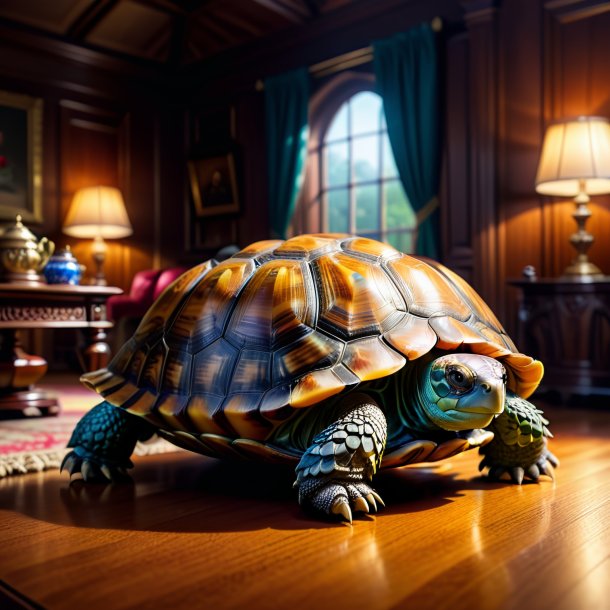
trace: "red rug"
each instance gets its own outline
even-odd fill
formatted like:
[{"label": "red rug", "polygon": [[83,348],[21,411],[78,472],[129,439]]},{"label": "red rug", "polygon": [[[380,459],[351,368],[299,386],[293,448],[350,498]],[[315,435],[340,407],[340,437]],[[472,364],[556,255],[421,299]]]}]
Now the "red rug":
[{"label": "red rug", "polygon": [[[98,396],[80,385],[77,378],[63,378],[42,384],[45,390],[50,390],[58,396],[63,412],[55,417],[35,417],[16,420],[0,420],[0,478],[13,475],[59,468],[64,456],[67,451],[66,446],[76,424],[85,412],[100,401]],[[146,443],[140,443],[136,446],[135,455],[146,455],[179,451],[177,447],[160,438],[155,437]]]}]

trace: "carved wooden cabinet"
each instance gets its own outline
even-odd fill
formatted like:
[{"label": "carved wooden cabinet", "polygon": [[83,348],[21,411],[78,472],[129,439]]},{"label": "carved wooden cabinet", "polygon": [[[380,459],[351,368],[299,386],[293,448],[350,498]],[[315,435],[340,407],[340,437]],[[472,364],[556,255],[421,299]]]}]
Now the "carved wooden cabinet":
[{"label": "carved wooden cabinet", "polygon": [[521,289],[519,308],[519,350],[541,360],[546,368],[540,390],[545,391],[558,391],[565,400],[571,395],[610,395],[610,276],[600,281],[578,282],[557,279],[517,280],[509,283]]}]

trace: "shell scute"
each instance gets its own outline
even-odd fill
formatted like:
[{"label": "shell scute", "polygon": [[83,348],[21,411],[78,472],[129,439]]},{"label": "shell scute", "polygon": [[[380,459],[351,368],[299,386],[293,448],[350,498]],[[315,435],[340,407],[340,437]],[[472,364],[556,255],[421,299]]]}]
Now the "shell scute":
[{"label": "shell scute", "polygon": [[414,360],[429,352],[436,344],[438,339],[437,335],[431,328],[427,319],[410,314],[406,314],[399,324],[394,327],[383,335],[385,340],[409,360]]},{"label": "shell scute", "polygon": [[211,260],[188,270],[167,287],[144,316],[134,335],[135,341],[139,344],[150,339],[154,335],[163,331],[179,310],[179,304],[187,298],[190,292],[214,265]]},{"label": "shell scute", "polygon": [[192,290],[185,299],[178,314],[166,332],[166,341],[169,346],[183,350],[186,345],[191,352],[195,353],[222,336],[227,321],[232,310],[232,306],[242,289],[254,272],[255,268],[253,261],[228,259],[210,270]]},{"label": "shell scute", "polygon": [[263,392],[270,386],[270,369],[271,355],[268,351],[263,351],[243,349],[240,353],[236,367],[231,380],[231,389],[237,393],[250,391]]},{"label": "shell scute", "polygon": [[315,271],[320,295],[319,318],[318,325],[326,331],[346,340],[379,334],[396,324],[406,309],[405,304],[393,283],[381,267],[342,253],[322,256],[312,264]]},{"label": "shell scute", "polygon": [[307,335],[284,348],[277,350],[273,355],[273,365],[272,372],[274,385],[284,383],[296,379],[300,375],[315,368],[325,368],[336,364],[342,356],[344,343],[317,331],[310,331]]},{"label": "shell scute", "polygon": [[463,278],[440,263],[430,259],[422,258],[429,266],[433,268],[448,280],[454,286],[458,293],[474,314],[487,326],[493,329],[499,334],[506,335],[506,334],[501,324],[495,315],[479,295]]},{"label": "shell scute", "polygon": [[437,271],[422,261],[407,255],[387,262],[387,267],[406,301],[410,313],[425,318],[437,315],[448,315],[461,321],[467,320],[472,315],[472,309],[466,304],[453,286]]},{"label": "shell scute", "polygon": [[232,258],[256,258],[272,252],[282,244],[282,240],[263,240],[254,243],[245,248],[238,253],[234,254]]},{"label": "shell scute", "polygon": [[158,400],[158,395],[155,393],[148,390],[142,390],[136,395],[135,395],[122,406],[130,412],[137,415],[144,415],[150,413],[154,406]]},{"label": "shell scute", "polygon": [[287,240],[273,251],[274,256],[281,258],[283,257],[290,258],[300,258],[308,260],[337,249],[336,239],[319,235],[301,235]]},{"label": "shell scute", "polygon": [[169,350],[162,339],[148,352],[141,369],[140,375],[137,381],[138,386],[142,388],[146,388],[156,392],[159,391],[164,371],[164,364]]},{"label": "shell scute", "polygon": [[240,394],[232,394],[227,397],[223,403],[222,407],[222,411],[229,425],[235,432],[236,438],[247,438],[257,440],[264,440],[268,435],[272,428],[272,424],[261,415],[258,408],[263,397],[263,393],[242,393]]},{"label": "shell scute", "polygon": [[226,434],[226,430],[222,423],[224,419],[222,415],[221,407],[224,397],[215,395],[193,394],[189,397],[186,409],[187,415],[197,431],[219,434]]},{"label": "shell scute", "polygon": [[160,390],[175,393],[179,393],[189,396],[191,389],[190,384],[192,360],[192,355],[185,351],[174,349],[169,349],[165,360],[162,381]]},{"label": "shell scute", "polygon": [[315,324],[316,299],[313,285],[305,262],[290,260],[267,261],[261,266],[242,292],[231,317],[225,335],[235,346],[271,350],[291,342],[294,338],[307,333]]},{"label": "shell scute", "polygon": [[343,362],[352,372],[358,376],[361,381],[366,381],[390,375],[402,368],[406,363],[405,358],[389,347],[385,345],[379,336],[352,341],[347,345]]},{"label": "shell scute", "polygon": [[289,384],[276,386],[268,390],[264,395],[259,408],[262,416],[269,421],[281,422],[286,420],[295,412],[294,408],[290,405],[291,389]]},{"label": "shell scute", "polygon": [[344,251],[356,256],[369,258],[376,261],[379,260],[393,258],[401,256],[400,252],[390,245],[385,243],[368,238],[362,237],[355,237],[342,242],[341,246]]},{"label": "shell scute", "polygon": [[293,407],[298,408],[306,407],[315,404],[340,392],[347,386],[338,376],[334,374],[333,369],[322,369],[313,371],[300,378],[294,387],[291,394],[290,403]]},{"label": "shell scute", "polygon": [[219,339],[193,356],[192,393],[197,394],[214,394],[222,396],[227,395],[234,368],[239,356],[239,350],[224,339]]},{"label": "shell scute", "polygon": [[193,427],[187,413],[186,408],[188,401],[188,395],[170,394],[165,394],[160,397],[155,406],[157,413],[162,416],[165,421],[171,425],[173,430],[188,431]]}]

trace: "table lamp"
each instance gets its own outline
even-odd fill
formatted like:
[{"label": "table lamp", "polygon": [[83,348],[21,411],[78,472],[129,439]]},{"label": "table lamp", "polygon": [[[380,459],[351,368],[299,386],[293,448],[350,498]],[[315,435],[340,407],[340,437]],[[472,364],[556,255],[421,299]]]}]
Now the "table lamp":
[{"label": "table lamp", "polygon": [[577,224],[577,231],[571,235],[570,242],[578,253],[564,272],[563,278],[585,281],[603,275],[601,270],[588,260],[587,253],[595,238],[585,230],[585,224],[592,214],[587,205],[590,200],[589,196],[610,193],[610,125],[607,118],[587,116],[581,116],[575,119],[560,121],[549,126],[546,132],[536,178],[536,191],[544,195],[574,197],[575,209],[572,215]]},{"label": "table lamp", "polygon": [[127,214],[121,193],[117,188],[106,186],[93,186],[79,189],[75,194],[63,226],[63,233],[78,238],[93,238],[93,259],[96,265],[96,273],[93,283],[97,285],[107,285],[103,269],[107,248],[104,239],[116,239],[125,237],[133,233],[132,227]]}]

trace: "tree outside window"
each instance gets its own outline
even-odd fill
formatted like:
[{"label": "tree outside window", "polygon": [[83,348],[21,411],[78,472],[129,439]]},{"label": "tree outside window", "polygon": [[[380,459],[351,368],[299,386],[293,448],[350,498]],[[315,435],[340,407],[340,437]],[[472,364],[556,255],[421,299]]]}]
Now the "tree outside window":
[{"label": "tree outside window", "polygon": [[385,241],[403,252],[412,252],[416,218],[399,179],[390,145],[380,96],[371,91],[360,91],[351,96],[339,107],[322,137],[317,156],[319,160],[321,229],[325,231],[357,234]]}]

